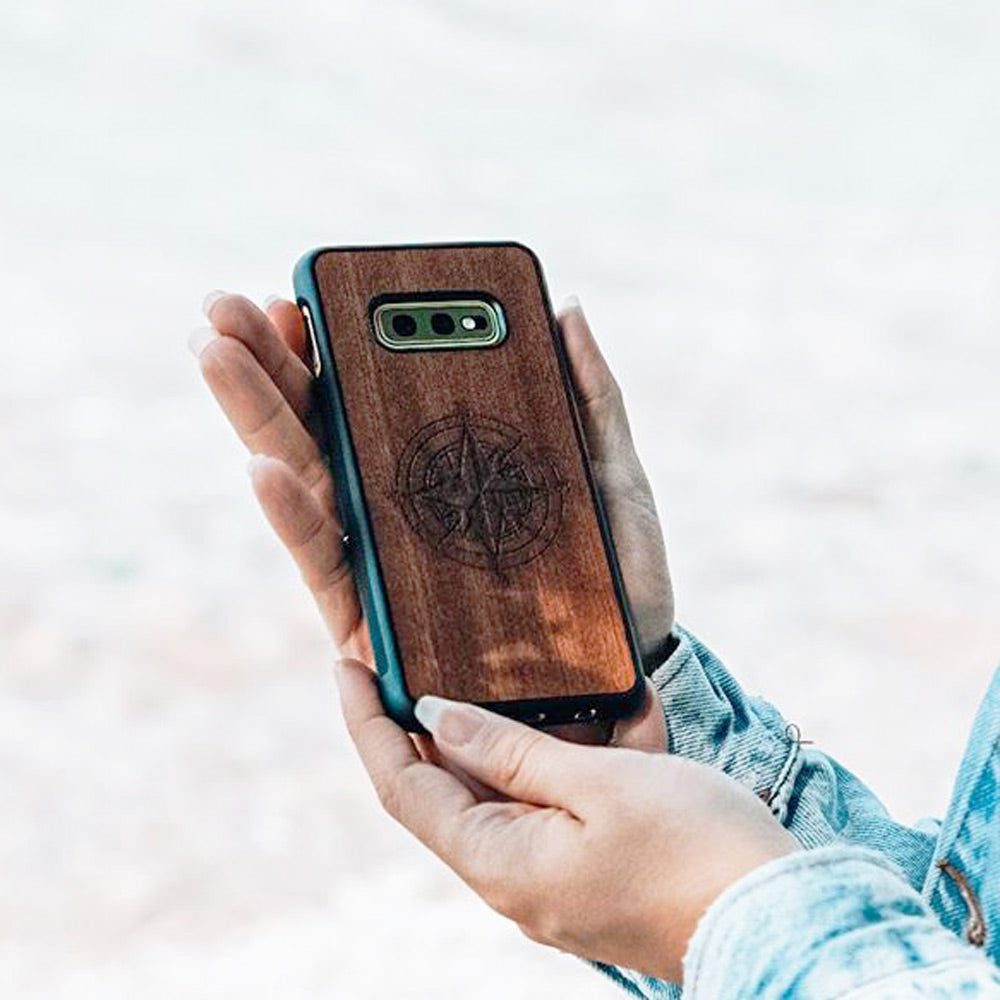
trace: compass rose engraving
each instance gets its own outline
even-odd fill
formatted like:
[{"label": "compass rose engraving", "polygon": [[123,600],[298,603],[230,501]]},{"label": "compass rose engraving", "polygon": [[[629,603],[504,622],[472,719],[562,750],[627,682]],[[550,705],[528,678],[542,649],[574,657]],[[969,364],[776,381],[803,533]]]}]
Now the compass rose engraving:
[{"label": "compass rose engraving", "polygon": [[491,570],[504,577],[504,570],[530,562],[546,549],[560,529],[566,485],[550,457],[529,447],[527,436],[517,428],[460,406],[456,411],[421,428],[409,441],[398,461],[394,497],[412,528],[441,555],[461,563]]}]

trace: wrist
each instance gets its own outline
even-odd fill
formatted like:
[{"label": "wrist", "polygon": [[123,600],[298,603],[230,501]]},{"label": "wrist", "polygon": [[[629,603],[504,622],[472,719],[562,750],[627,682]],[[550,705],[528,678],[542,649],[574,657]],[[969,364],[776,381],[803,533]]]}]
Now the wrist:
[{"label": "wrist", "polygon": [[801,850],[794,838],[781,828],[776,836],[766,842],[735,849],[728,846],[720,862],[706,872],[693,898],[685,909],[685,917],[674,923],[668,938],[670,945],[665,953],[668,958],[667,967],[664,971],[669,981],[682,982],[685,959],[702,919],[721,897],[763,868]]},{"label": "wrist", "polygon": [[684,972],[685,956],[706,914],[713,910],[717,901],[748,881],[755,880],[758,872],[774,864],[779,865],[789,856],[803,853],[796,838],[773,819],[750,793],[740,789],[736,796],[749,804],[751,811],[734,824],[732,803],[717,800],[717,817],[707,817],[685,841],[677,844],[672,872],[665,882],[654,878],[649,884],[655,891],[647,897],[645,932],[646,962],[633,967],[647,974],[673,982],[681,982]]}]

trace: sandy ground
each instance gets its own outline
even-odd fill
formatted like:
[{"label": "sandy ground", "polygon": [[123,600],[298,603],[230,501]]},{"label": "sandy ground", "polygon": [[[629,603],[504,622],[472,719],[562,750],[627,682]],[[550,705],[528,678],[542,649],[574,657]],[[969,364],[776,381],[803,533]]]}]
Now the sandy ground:
[{"label": "sandy ground", "polygon": [[341,729],[328,670],[331,651],[300,583],[251,502],[241,451],[198,379],[183,344],[206,290],[286,291],[297,254],[318,243],[517,237],[540,252],[554,295],[580,294],[620,376],[667,528],[682,620],[722,651],[747,688],[767,694],[813,739],[863,775],[903,820],[942,812],[973,711],[1000,651],[999,249],[1000,7],[984,0],[948,6],[894,2],[747,5],[517,0],[323,3],[81,4],[13,1],[0,36],[0,273],[4,274],[0,431],[0,990],[6,998],[269,998],[610,997],[615,990],[575,960],[524,941],[381,814]]}]

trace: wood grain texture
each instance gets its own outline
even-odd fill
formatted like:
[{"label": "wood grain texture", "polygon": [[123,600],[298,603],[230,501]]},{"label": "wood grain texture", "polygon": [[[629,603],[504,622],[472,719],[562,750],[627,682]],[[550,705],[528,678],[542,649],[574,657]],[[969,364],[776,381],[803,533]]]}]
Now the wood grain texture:
[{"label": "wood grain texture", "polygon": [[[316,259],[315,270],[407,686],[414,699],[426,693],[479,702],[625,692],[635,684],[635,667],[591,495],[534,259],[522,246],[501,246],[329,250]],[[440,290],[478,292],[493,296],[505,311],[508,334],[503,344],[488,349],[394,352],[377,343],[370,322],[370,304],[377,295]]]}]

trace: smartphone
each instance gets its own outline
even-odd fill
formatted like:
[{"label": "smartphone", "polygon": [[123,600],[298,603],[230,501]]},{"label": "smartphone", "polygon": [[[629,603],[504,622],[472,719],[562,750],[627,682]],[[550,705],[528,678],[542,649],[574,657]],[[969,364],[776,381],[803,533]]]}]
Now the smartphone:
[{"label": "smartphone", "polygon": [[308,331],[324,448],[334,480],[338,513],[371,637],[383,703],[391,717],[410,731],[423,732],[412,711],[416,700],[426,693],[471,702],[535,725],[616,719],[634,713],[642,701],[644,680],[638,642],[605,514],[592,472],[566,356],[536,254],[517,242],[325,247],[303,255],[294,272],[295,291]]}]

